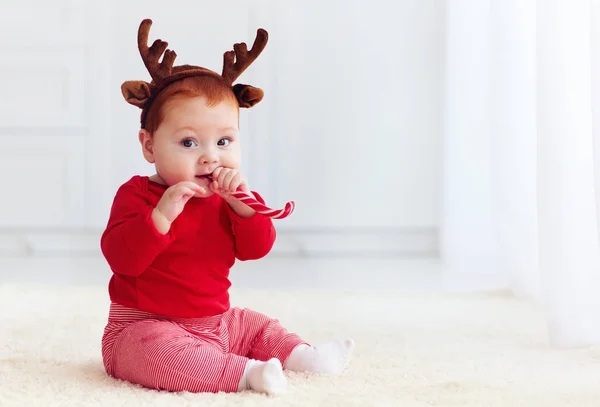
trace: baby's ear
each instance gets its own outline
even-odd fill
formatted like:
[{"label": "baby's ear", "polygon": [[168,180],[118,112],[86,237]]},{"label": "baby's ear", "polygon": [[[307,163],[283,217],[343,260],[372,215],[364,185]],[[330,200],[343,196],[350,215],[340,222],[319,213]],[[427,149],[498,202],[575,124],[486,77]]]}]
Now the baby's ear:
[{"label": "baby's ear", "polygon": [[123,96],[127,102],[138,107],[143,108],[146,103],[151,95],[150,87],[148,83],[143,81],[125,81],[121,86],[121,90]]},{"label": "baby's ear", "polygon": [[241,108],[248,108],[252,107],[261,101],[265,93],[260,89],[249,85],[239,84],[235,84],[232,88]]}]

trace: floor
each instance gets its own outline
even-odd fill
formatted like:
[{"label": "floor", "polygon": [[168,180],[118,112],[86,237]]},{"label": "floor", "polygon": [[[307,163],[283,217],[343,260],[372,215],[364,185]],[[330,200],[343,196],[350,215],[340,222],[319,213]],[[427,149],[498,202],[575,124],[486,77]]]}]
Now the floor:
[{"label": "floor", "polygon": [[[157,392],[112,379],[104,372],[99,344],[107,316],[107,299],[104,287],[54,286],[28,283],[14,284],[6,283],[0,285],[0,404],[4,407],[41,406],[113,407],[120,406],[304,407],[308,406],[381,407],[598,407],[600,398],[600,348],[559,350],[549,347],[543,309],[529,302],[519,300],[504,292],[474,293],[400,292],[393,290],[311,290],[237,289],[232,292],[233,304],[251,308],[277,318],[290,330],[297,332],[314,344],[337,338],[352,337],[356,343],[355,353],[349,369],[337,377],[287,372],[288,390],[283,396],[270,397],[250,392],[230,394]],[[239,273],[255,274],[251,269]]]},{"label": "floor", "polygon": [[[271,257],[263,260],[248,262],[238,262],[232,270],[230,277],[234,287],[241,288],[298,289],[380,289],[452,291],[491,290],[503,288],[507,283],[500,278],[483,275],[448,275],[443,272],[438,260],[426,258],[319,258]],[[110,271],[102,257],[0,257],[0,282],[36,283],[66,285],[106,285],[110,276]]]}]

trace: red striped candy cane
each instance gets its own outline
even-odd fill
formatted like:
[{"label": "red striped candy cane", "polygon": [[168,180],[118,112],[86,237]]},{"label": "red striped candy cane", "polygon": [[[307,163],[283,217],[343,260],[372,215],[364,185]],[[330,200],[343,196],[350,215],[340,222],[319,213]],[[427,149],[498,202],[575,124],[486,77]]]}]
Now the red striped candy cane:
[{"label": "red striped candy cane", "polygon": [[[273,209],[263,204],[254,197],[251,193],[247,193],[238,188],[238,190],[230,194],[247,205],[253,209],[258,213],[262,214],[269,217],[273,219],[282,219],[288,217],[294,211],[295,207],[295,201],[290,201],[285,204],[284,208],[280,209]],[[212,183],[213,179],[212,176],[208,176],[209,179]]]},{"label": "red striped candy cane", "polygon": [[280,209],[272,209],[265,205],[261,203],[252,195],[239,190],[231,194],[236,198],[244,203],[253,209],[258,213],[262,214],[269,217],[273,219],[282,219],[287,217],[294,211],[295,207],[295,202],[291,201],[286,203],[284,208]]}]

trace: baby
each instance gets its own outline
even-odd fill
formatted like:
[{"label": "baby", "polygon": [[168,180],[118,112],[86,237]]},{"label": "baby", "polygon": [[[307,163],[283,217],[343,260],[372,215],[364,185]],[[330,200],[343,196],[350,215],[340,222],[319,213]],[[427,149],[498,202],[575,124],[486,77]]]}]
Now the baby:
[{"label": "baby", "polygon": [[176,56],[161,39],[147,47],[151,20],[144,20],[138,29],[138,49],[153,82],[127,81],[121,87],[126,101],[142,109],[139,137],[144,158],[155,166],[156,174],[151,176],[134,176],[120,187],[115,196],[107,226],[101,238],[101,250],[113,273],[108,287],[111,302],[108,320],[102,340],[103,362],[108,375],[150,388],[171,391],[208,392],[252,390],[269,394],[281,394],[287,385],[283,370],[338,374],[348,366],[354,346],[352,339],[312,346],[295,333],[289,332],[277,320],[252,310],[230,307],[228,290],[231,284],[228,275],[235,261],[260,259],[270,252],[276,237],[273,221],[233,197],[231,193],[239,189],[252,194],[263,204],[262,196],[249,190],[247,181],[240,171],[239,107],[249,108],[262,100],[263,92],[258,88],[233,82],[261,53],[267,42],[267,31],[259,30],[251,51],[243,43],[234,45],[234,51],[225,52],[222,75],[201,67],[188,65],[172,66]]}]

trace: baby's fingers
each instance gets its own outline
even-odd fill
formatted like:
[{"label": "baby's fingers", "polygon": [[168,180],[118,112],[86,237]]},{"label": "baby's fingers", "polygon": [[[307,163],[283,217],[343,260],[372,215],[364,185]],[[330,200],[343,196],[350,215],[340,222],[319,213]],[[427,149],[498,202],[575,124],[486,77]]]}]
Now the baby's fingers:
[{"label": "baby's fingers", "polygon": [[184,182],[183,182],[179,185],[182,187],[186,187],[194,191],[199,193],[203,193],[205,192],[205,188],[200,186],[194,182],[188,181]]},{"label": "baby's fingers", "polygon": [[190,199],[194,194],[195,192],[191,190],[192,189],[185,187],[180,188],[182,189],[177,190],[175,195],[174,196],[174,200],[177,201],[186,201]]},{"label": "baby's fingers", "polygon": [[218,181],[220,176],[224,169],[223,167],[217,167],[214,171],[213,170],[212,177],[214,181]]},{"label": "baby's fingers", "polygon": [[203,187],[197,186],[194,188],[187,186],[181,186],[175,190],[173,195],[173,199],[176,201],[184,200],[185,201],[189,200],[190,198],[194,196],[196,192],[201,193],[205,192]]},{"label": "baby's fingers", "polygon": [[221,188],[225,191],[229,192],[233,192],[232,187],[232,182],[238,174],[236,171],[231,170],[226,173],[221,182]]},{"label": "baby's fingers", "polygon": [[229,183],[228,188],[229,192],[232,193],[236,191],[240,186],[243,182],[243,178],[241,174],[240,173],[236,173]]}]

